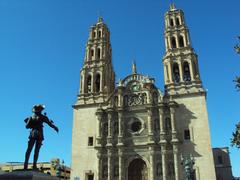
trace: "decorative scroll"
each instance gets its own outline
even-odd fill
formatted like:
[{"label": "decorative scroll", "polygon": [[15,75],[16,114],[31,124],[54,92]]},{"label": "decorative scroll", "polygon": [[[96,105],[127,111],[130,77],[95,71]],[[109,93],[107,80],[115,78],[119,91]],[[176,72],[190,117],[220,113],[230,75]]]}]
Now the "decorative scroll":
[{"label": "decorative scroll", "polygon": [[146,104],[147,102],[147,98],[146,93],[140,93],[136,94],[133,94],[129,96],[128,95],[127,104],[125,105],[129,106],[133,106]]}]

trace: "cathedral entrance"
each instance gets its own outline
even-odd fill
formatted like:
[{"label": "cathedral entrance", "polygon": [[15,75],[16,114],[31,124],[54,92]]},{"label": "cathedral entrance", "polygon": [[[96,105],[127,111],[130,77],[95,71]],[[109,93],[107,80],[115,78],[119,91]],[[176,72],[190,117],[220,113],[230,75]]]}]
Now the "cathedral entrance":
[{"label": "cathedral entrance", "polygon": [[128,180],[148,180],[148,172],[146,163],[141,159],[139,158],[134,160],[129,164],[128,171]]}]

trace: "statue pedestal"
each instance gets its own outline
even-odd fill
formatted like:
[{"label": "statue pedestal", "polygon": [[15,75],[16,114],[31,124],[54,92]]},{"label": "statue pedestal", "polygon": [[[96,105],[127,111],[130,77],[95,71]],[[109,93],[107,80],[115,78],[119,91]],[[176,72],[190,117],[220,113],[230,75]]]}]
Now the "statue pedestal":
[{"label": "statue pedestal", "polygon": [[27,171],[21,170],[23,171],[15,171],[7,173],[1,174],[0,176],[0,180],[59,180],[59,178],[55,177],[49,175],[38,171],[26,170]]}]

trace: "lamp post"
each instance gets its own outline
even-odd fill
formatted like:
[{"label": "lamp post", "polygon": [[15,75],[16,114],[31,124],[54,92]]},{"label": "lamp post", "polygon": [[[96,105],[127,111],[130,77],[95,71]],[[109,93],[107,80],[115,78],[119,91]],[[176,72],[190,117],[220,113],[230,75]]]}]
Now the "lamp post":
[{"label": "lamp post", "polygon": [[183,167],[184,171],[184,180],[194,180],[193,171],[194,173],[193,167],[195,163],[194,156],[193,158],[192,154],[188,154],[190,155],[184,155],[186,156],[181,155],[181,163]]}]

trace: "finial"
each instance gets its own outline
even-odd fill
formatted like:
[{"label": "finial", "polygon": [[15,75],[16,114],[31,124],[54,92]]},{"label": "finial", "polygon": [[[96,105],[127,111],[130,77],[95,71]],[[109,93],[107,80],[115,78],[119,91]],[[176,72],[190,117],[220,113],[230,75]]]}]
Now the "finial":
[{"label": "finial", "polygon": [[98,14],[98,23],[104,22],[103,21],[103,19],[101,11],[99,11]]},{"label": "finial", "polygon": [[172,11],[176,10],[175,4],[173,2],[170,6],[170,11]]},{"label": "finial", "polygon": [[120,79],[119,78],[118,85],[119,86],[123,86],[122,80]]},{"label": "finial", "polygon": [[103,22],[103,18],[104,17],[100,16],[98,18],[98,23],[99,23]]},{"label": "finial", "polygon": [[137,62],[133,61],[132,66],[132,74],[137,74],[137,70],[136,63]]}]

